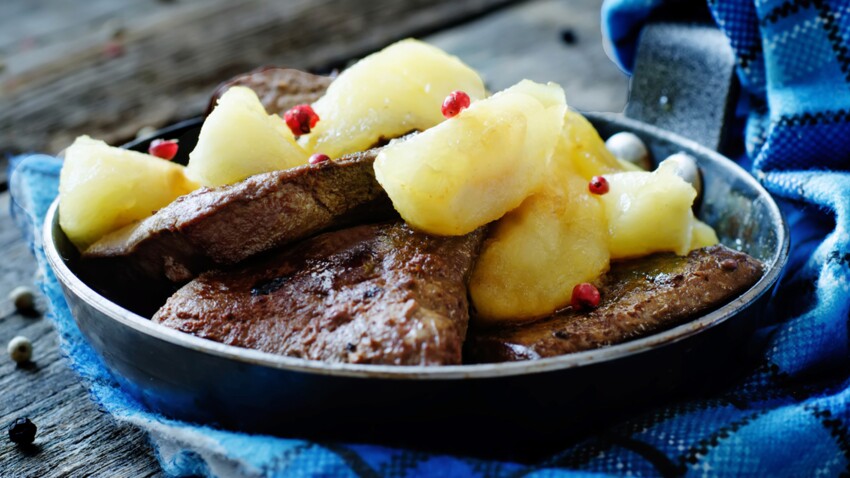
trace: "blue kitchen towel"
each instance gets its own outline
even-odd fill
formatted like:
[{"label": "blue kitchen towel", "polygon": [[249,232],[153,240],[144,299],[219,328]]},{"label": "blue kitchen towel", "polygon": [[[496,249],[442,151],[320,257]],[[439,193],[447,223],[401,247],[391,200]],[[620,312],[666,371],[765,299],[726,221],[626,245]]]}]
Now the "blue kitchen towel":
[{"label": "blue kitchen towel", "polygon": [[[751,112],[745,133],[754,175],[781,201],[792,229],[792,258],[771,302],[778,314],[764,327],[769,341],[761,361],[731,388],[707,399],[665,404],[596,434],[533,466],[486,461],[365,445],[325,444],[224,431],[174,421],[152,413],[121,391],[75,326],[58,284],[46,265],[37,235],[49,202],[55,197],[60,160],[47,156],[32,155],[14,160],[11,182],[15,218],[30,239],[44,275],[42,286],[52,306],[50,315],[62,338],[62,348],[92,391],[95,400],[116,417],[148,430],[165,472],[172,475],[271,476],[478,476],[619,474],[641,476],[699,475],[704,476],[829,476],[850,473],[850,336],[847,329],[850,316],[850,84],[850,8],[842,2],[822,0],[758,1],[709,0],[715,20],[731,40]],[[603,7],[603,25],[621,68],[629,69],[641,23],[673,0],[608,0]]]}]

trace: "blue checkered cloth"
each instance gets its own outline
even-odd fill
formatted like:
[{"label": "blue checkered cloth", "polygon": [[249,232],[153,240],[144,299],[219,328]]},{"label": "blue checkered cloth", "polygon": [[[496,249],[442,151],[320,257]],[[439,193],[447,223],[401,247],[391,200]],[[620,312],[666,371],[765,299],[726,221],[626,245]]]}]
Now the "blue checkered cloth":
[{"label": "blue checkered cloth", "polygon": [[[850,467],[850,363],[848,327],[850,300],[850,114],[850,6],[838,1],[819,0],[759,1],[708,0],[715,19],[732,43],[750,111],[745,134],[749,159],[755,175],[781,201],[792,230],[792,258],[772,301],[779,313],[763,330],[770,342],[759,364],[743,374],[747,377],[715,397],[664,405],[568,446],[557,455],[532,466],[426,454],[414,451],[362,445],[325,444],[232,432],[172,421],[148,410],[121,391],[76,327],[53,274],[46,268],[37,233],[49,203],[55,197],[60,160],[39,154],[12,161],[18,166],[11,182],[15,218],[29,237],[45,276],[42,286],[52,305],[51,315],[62,338],[62,347],[98,402],[119,419],[148,430],[165,473],[176,476],[475,476],[627,474],[638,476],[698,475],[703,476],[803,476],[848,474]],[[671,0],[607,0],[603,7],[603,25],[620,66],[628,71],[634,58],[634,41],[644,20]]]}]

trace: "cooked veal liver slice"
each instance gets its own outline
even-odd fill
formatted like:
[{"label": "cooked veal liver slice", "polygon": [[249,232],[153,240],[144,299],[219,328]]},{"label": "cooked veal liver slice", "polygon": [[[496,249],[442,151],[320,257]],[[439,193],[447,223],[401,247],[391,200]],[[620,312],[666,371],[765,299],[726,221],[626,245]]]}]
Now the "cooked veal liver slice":
[{"label": "cooked veal liver slice", "polygon": [[326,229],[379,219],[391,213],[392,205],[374,176],[373,166],[376,150],[371,150],[334,161],[255,175],[237,184],[215,188],[204,188],[179,198],[150,217],[137,224],[106,236],[87,249],[83,255],[86,269],[114,278],[168,280],[179,284],[216,265],[234,264],[254,255],[304,238]]},{"label": "cooked veal liver slice", "polygon": [[471,328],[464,353],[466,362],[498,362],[523,360],[554,356],[616,344],[651,334],[676,325],[725,303],[744,292],[760,278],[763,272],[763,264],[748,255],[720,246],[714,246],[690,252],[686,257],[663,254],[613,264],[610,272],[603,277],[600,289],[603,300],[597,309],[587,312],[579,312],[568,308],[551,317],[533,323],[502,326],[491,328]]},{"label": "cooked veal liver slice", "polygon": [[234,268],[205,273],[176,292],[153,317],[154,321],[187,333],[224,343],[288,356],[333,362],[405,365],[438,365],[459,364],[468,321],[467,280],[484,237],[483,229],[459,237],[441,237],[415,232],[400,222],[363,226],[322,234],[283,251],[261,257]]},{"label": "cooked veal liver slice", "polygon": [[245,74],[237,76],[221,84],[214,93],[210,102],[208,113],[212,111],[219,97],[229,88],[233,86],[245,86],[255,91],[269,114],[282,114],[295,105],[313,103],[323,95],[334,78],[330,77],[315,75],[299,70],[275,67],[262,67]]}]

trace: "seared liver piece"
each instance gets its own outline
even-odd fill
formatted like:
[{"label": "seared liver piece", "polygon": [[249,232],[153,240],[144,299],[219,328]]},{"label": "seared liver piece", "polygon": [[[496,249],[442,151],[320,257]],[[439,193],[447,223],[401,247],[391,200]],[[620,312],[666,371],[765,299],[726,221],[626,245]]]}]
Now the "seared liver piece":
[{"label": "seared liver piece", "polygon": [[211,112],[219,97],[231,86],[245,86],[255,91],[269,114],[282,114],[295,105],[313,103],[323,95],[334,78],[316,75],[298,70],[275,67],[263,67],[233,78],[221,84],[213,94],[207,113]]},{"label": "seared liver piece", "polygon": [[215,188],[203,188],[178,199],[145,220],[106,236],[86,250],[83,255],[85,269],[113,279],[166,279],[178,283],[185,282],[215,265],[233,264],[259,253],[308,237],[323,230],[385,218],[392,214],[392,204],[374,177],[373,164],[376,152],[371,150],[333,161],[256,175],[236,184]]},{"label": "seared liver piece", "polygon": [[176,292],[153,317],[154,321],[187,333],[224,343],[288,356],[332,362],[405,365],[438,365],[459,364],[468,321],[467,280],[484,237],[483,229],[458,237],[440,237],[414,232],[401,222],[363,226],[322,234],[283,251],[257,258],[235,268],[205,273]]},{"label": "seared liver piece", "polygon": [[554,356],[612,345],[648,335],[674,326],[726,303],[746,290],[760,278],[763,272],[762,264],[748,255],[720,246],[713,246],[691,252],[687,257],[663,254],[612,264],[612,270],[601,279],[602,302],[597,309],[587,312],[578,312],[569,307],[551,317],[533,323],[501,326],[493,328],[471,328],[464,352],[464,360],[469,363],[515,361]]}]

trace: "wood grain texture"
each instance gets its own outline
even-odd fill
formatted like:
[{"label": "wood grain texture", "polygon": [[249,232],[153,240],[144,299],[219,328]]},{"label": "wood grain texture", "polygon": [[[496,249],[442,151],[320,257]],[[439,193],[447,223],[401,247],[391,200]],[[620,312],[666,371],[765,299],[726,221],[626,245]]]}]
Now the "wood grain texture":
[{"label": "wood grain texture", "polygon": [[[36,267],[33,258],[8,214],[10,197],[7,192],[0,195],[0,250],[4,251],[0,271],[0,379],[0,477],[84,476],[147,477],[162,474],[144,433],[134,427],[120,424],[98,409],[77,377],[59,353],[58,338],[49,321],[40,316],[32,317],[18,314],[7,297],[10,290],[19,285],[32,285]],[[36,441],[32,447],[19,447],[8,440],[7,428],[14,419],[27,416],[38,426]],[[9,340],[16,335],[24,335],[32,341],[34,348],[33,365],[19,368],[6,354],[5,347]],[[45,310],[44,298],[39,298],[38,310]]]},{"label": "wood grain texture", "polygon": [[[347,58],[362,55],[397,38],[449,26],[425,39],[463,58],[484,75],[491,89],[506,87],[524,77],[562,83],[573,107],[619,112],[625,104],[627,81],[603,54],[599,38],[599,0],[539,0],[511,6],[459,25],[456,10],[469,16],[502,5],[504,1],[335,2],[341,9],[325,16],[329,2],[300,2],[185,0],[168,4],[152,0],[65,2],[57,0],[5,0],[0,3],[0,19],[16,18],[0,27],[0,66],[0,102],[0,151],[14,148],[59,149],[78,132],[120,140],[146,125],[159,125],[194,114],[202,109],[213,86],[233,74],[271,63],[306,66],[344,63]],[[59,353],[57,336],[47,319],[22,317],[5,297],[14,286],[32,283],[35,263],[9,217],[9,193],[0,193],[0,426],[0,476],[159,476],[161,472],[142,431],[116,422],[95,405]],[[21,449],[7,441],[6,426],[17,416],[29,415],[39,427],[35,449]],[[6,342],[15,335],[26,334],[35,344],[35,369],[18,369],[5,355]],[[102,54],[109,32],[125,24],[126,54],[118,59],[107,59]],[[570,44],[560,40],[563,29],[573,30],[576,41]],[[396,19],[400,6],[410,10],[401,20]],[[328,40],[314,47],[319,32]],[[190,18],[195,22],[186,28],[178,28]],[[322,30],[308,33],[308,25]],[[0,172],[0,192],[5,183]]]},{"label": "wood grain texture", "polygon": [[[379,0],[364,2],[353,0],[188,0],[167,3],[135,0],[119,12],[104,2],[75,2],[79,10],[61,18],[46,17],[44,21],[58,26],[71,20],[92,33],[67,37],[48,31],[34,30],[22,51],[9,52],[0,80],[0,144],[4,149],[58,152],[79,134],[89,134],[112,143],[131,138],[144,126],[159,126],[201,113],[211,91],[221,80],[270,62],[309,70],[334,65],[375,50],[403,37],[415,36],[509,3],[512,0]],[[55,8],[68,10],[67,2],[56,1],[33,2],[34,15]]]},{"label": "wood grain texture", "polygon": [[[460,57],[482,75],[489,89],[495,91],[506,88],[525,78],[540,82],[557,82],[564,88],[568,105],[582,111],[622,112],[626,104],[628,93],[628,79],[608,58],[603,50],[600,23],[601,0],[547,0],[527,3],[502,10],[459,28],[449,29],[427,37],[427,41]],[[571,38],[571,42],[563,41],[565,35]]]}]

